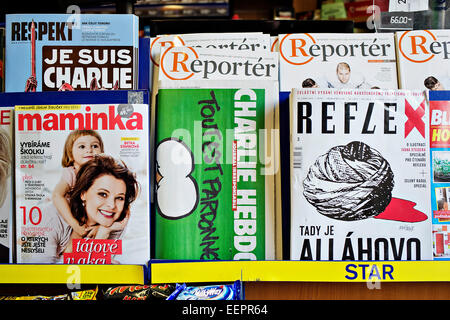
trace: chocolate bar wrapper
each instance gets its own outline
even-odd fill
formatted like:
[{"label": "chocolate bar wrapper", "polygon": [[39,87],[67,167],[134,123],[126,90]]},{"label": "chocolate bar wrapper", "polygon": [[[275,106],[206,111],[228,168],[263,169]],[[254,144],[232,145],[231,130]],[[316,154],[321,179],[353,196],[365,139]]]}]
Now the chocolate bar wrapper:
[{"label": "chocolate bar wrapper", "polygon": [[171,296],[166,300],[239,300],[241,295],[241,285],[240,281],[237,281],[231,285],[219,285],[197,286],[187,286],[186,284],[178,285],[177,284],[177,288]]}]

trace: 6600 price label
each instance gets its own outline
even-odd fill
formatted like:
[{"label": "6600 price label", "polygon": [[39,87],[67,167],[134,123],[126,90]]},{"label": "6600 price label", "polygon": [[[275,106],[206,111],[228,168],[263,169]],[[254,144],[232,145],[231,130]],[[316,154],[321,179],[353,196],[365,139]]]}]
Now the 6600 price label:
[{"label": "6600 price label", "polygon": [[411,18],[409,18],[406,16],[391,16],[390,19],[390,23],[393,24],[407,24]]},{"label": "6600 price label", "polygon": [[380,29],[409,30],[413,29],[413,12],[381,12],[381,22]]}]

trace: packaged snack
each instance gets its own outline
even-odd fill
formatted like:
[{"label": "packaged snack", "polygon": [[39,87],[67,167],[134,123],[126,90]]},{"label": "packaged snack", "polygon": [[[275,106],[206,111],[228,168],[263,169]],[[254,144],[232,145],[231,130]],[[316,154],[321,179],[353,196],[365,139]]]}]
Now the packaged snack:
[{"label": "packaged snack", "polygon": [[106,290],[104,294],[104,298],[108,300],[110,299],[125,300],[147,300],[151,294],[149,285],[127,285],[123,286],[110,287]]},{"label": "packaged snack", "polygon": [[107,289],[104,293],[104,299],[130,300],[139,300],[162,299],[167,299],[176,289],[175,285],[169,284],[156,284],[152,285],[131,285],[111,287]]},{"label": "packaged snack", "polygon": [[157,299],[166,299],[175,291],[176,287],[174,284],[153,284],[155,285],[151,285],[150,290],[151,288],[151,296]]},{"label": "packaged snack", "polygon": [[71,300],[97,300],[96,296],[98,291],[98,287],[97,287],[94,289],[85,290],[73,292],[70,293]]},{"label": "packaged snack", "polygon": [[197,286],[186,286],[186,284],[181,285],[177,285],[176,289],[173,293],[167,300],[239,300],[241,295],[241,285],[240,281],[236,281],[233,285],[219,285]]}]

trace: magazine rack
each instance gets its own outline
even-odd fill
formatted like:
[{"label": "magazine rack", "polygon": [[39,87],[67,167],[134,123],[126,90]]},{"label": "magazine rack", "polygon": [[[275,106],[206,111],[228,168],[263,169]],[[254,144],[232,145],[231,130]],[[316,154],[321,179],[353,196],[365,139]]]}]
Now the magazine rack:
[{"label": "magazine rack", "polygon": [[[291,282],[304,283],[308,282],[349,283],[361,283],[370,281],[389,282],[446,282],[450,282],[450,276],[448,272],[450,265],[450,261],[376,261],[372,262],[364,261],[310,261],[218,261],[210,262],[189,261],[165,261],[151,260],[147,266],[139,265],[25,265],[18,264],[6,265],[0,265],[0,284],[63,284],[69,281],[85,284],[133,284],[156,283],[188,283],[207,282],[216,283],[240,280],[247,282]],[[163,22],[158,26],[166,31],[172,27],[183,28],[184,24],[177,21]],[[330,21],[322,25],[324,29],[320,32],[337,31],[331,26],[335,23]],[[308,22],[309,28],[315,28],[317,24]],[[346,29],[353,27],[351,23],[342,27]],[[248,29],[253,29],[252,25],[247,23]],[[229,22],[234,26],[240,23]],[[198,20],[196,27],[202,24]],[[289,25],[293,22],[285,22]],[[152,28],[152,32],[158,29]],[[206,31],[212,31],[202,28]]]}]

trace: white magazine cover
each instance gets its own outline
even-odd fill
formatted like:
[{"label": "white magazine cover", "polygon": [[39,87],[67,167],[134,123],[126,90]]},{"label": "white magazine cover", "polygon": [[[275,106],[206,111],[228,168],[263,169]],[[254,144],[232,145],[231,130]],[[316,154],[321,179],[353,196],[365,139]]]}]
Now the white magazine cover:
[{"label": "white magazine cover", "polygon": [[293,89],[291,98],[291,260],[432,260],[432,222],[430,199],[428,125],[427,101],[422,91],[380,90]]},{"label": "white magazine cover", "polygon": [[148,104],[93,104],[89,105],[44,105],[16,106],[15,129],[16,161],[16,199],[17,263],[124,264],[146,264],[150,257],[149,171],[148,126]]},{"label": "white magazine cover", "polygon": [[14,132],[13,128],[14,122],[14,107],[2,107],[0,110],[0,263],[13,263],[13,247],[12,243],[13,235],[13,213],[14,203],[13,184],[14,162],[14,154],[13,143]]},{"label": "white magazine cover", "polygon": [[302,33],[304,34],[285,34],[279,35],[280,68],[280,91],[289,92],[294,88],[312,88],[310,87],[345,89],[369,89],[373,88],[394,89],[398,87],[397,80],[396,59],[394,35],[390,33],[376,34],[332,34],[328,33],[318,34]]},{"label": "white magazine cover", "polygon": [[450,90],[450,46],[448,46],[450,39],[450,30],[413,30],[415,31],[396,32],[396,38],[398,65],[399,85],[401,89],[416,90]]}]

